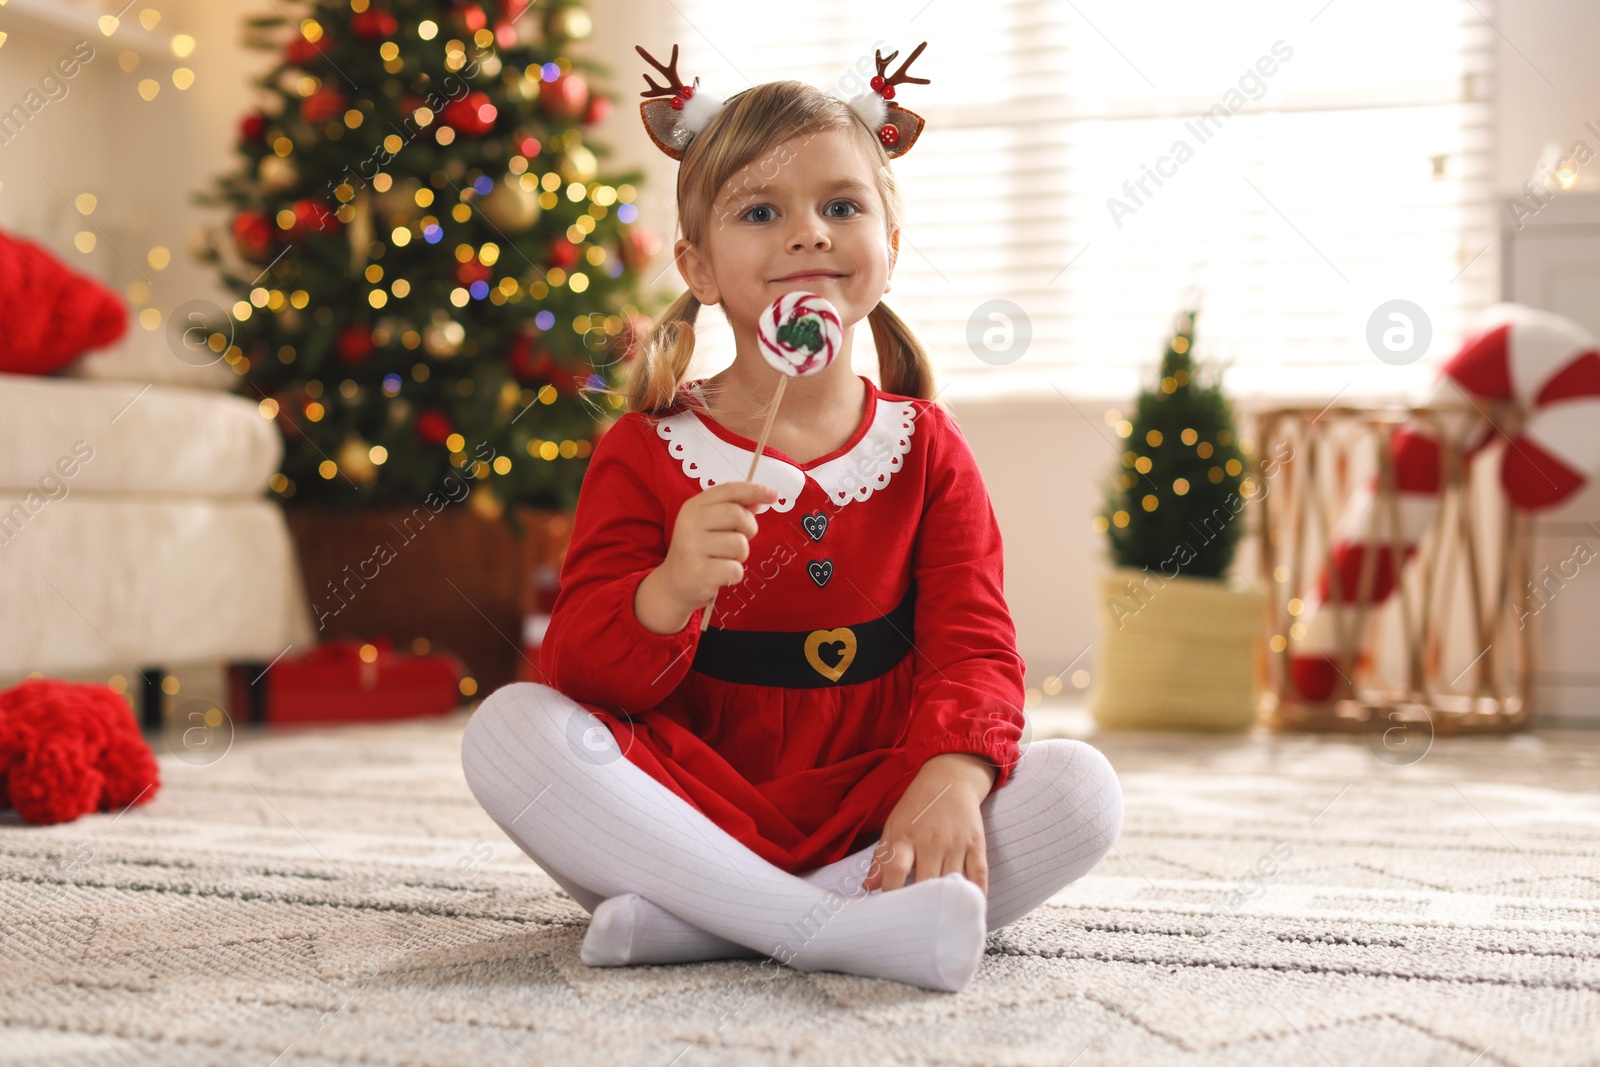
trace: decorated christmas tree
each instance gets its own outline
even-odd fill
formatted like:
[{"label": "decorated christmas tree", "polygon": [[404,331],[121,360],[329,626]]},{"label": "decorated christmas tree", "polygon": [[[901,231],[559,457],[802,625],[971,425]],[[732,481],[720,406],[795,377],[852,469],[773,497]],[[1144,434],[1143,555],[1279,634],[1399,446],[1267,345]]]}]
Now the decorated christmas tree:
[{"label": "decorated christmas tree", "polygon": [[1183,312],[1161,362],[1158,382],[1140,392],[1132,419],[1116,418],[1115,430],[1125,441],[1120,468],[1109,486],[1104,511],[1094,519],[1097,529],[1107,534],[1116,566],[1148,570],[1170,579],[1178,575],[1220,579],[1231,563],[1244,527],[1244,504],[1256,488],[1244,474],[1245,460],[1237,438],[1230,406],[1215,381],[1198,382],[1193,350],[1196,310]]},{"label": "decorated christmas tree", "polygon": [[440,0],[279,0],[274,15],[248,19],[246,44],[281,52],[281,60],[257,83],[268,103],[243,118],[238,135],[239,166],[202,202],[227,206],[229,235],[208,247],[237,303],[207,338],[238,375],[237,387],[281,427],[287,449],[271,488],[281,498],[333,508],[419,504],[451,483],[471,482],[471,507],[488,516],[507,514],[507,504],[571,508],[594,440],[619,410],[590,387],[618,388],[644,313],[634,302],[641,267],[660,245],[654,234],[635,226],[635,173],[602,174],[606,148],[585,142],[586,128],[604,119],[611,105],[589,82],[611,71],[569,53],[592,29],[582,5],[551,0],[451,3]]}]

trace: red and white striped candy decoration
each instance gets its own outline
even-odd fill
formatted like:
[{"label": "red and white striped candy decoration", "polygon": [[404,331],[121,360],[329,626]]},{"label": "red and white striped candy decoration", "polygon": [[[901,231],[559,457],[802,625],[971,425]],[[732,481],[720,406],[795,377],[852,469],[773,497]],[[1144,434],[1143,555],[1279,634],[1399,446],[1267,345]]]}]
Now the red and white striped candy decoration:
[{"label": "red and white striped candy decoration", "polygon": [[[1600,471],[1600,341],[1572,320],[1549,312],[1513,304],[1498,304],[1486,310],[1477,331],[1445,365],[1430,399],[1467,397],[1476,401],[1513,400],[1528,416],[1521,432],[1509,442],[1502,461],[1501,482],[1510,503],[1530,512],[1553,507],[1570,498]],[[1369,553],[1374,553],[1372,589],[1364,603],[1379,606],[1392,594],[1404,561],[1414,553],[1438,505],[1441,482],[1441,451],[1432,426],[1414,420],[1396,428],[1390,439],[1399,514],[1399,533],[1391,542],[1387,516],[1375,515],[1377,486],[1370,483],[1354,493],[1335,527],[1329,563],[1301,616],[1305,636],[1294,641],[1290,657],[1291,682],[1304,699],[1325,701],[1335,690],[1339,670],[1330,653],[1337,649],[1340,614],[1352,623],[1361,599],[1360,578]],[[1481,437],[1467,445],[1468,460],[1492,440],[1494,429],[1485,426]],[[1339,587],[1336,603],[1329,571],[1336,567]]]},{"label": "red and white striped candy decoration", "polygon": [[[836,356],[842,343],[842,327],[838,311],[832,303],[818,294],[802,291],[792,291],[778,298],[766,309],[758,323],[758,347],[768,363],[788,377],[808,376],[819,372],[831,363]],[[816,318],[818,347],[797,346],[779,335],[788,328],[812,316]]]}]

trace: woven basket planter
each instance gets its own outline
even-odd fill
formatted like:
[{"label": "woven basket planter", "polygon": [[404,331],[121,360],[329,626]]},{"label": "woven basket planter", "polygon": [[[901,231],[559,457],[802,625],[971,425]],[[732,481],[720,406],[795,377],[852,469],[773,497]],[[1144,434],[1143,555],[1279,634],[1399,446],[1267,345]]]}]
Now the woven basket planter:
[{"label": "woven basket planter", "polygon": [[1098,576],[1097,605],[1101,634],[1090,707],[1099,726],[1109,729],[1246,730],[1256,722],[1256,644],[1261,635],[1263,606],[1260,596],[1249,588],[1233,588],[1224,581],[1181,576],[1169,579],[1145,571],[1117,568]]}]

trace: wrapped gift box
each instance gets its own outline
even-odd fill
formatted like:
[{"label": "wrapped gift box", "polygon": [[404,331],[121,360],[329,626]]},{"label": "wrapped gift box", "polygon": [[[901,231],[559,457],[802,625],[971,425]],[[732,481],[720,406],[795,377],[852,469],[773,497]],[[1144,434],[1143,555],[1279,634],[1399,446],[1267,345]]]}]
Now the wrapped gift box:
[{"label": "wrapped gift box", "polygon": [[250,723],[270,725],[375,721],[451,713],[462,701],[461,683],[467,672],[461,660],[448,652],[419,655],[394,650],[387,639],[370,642],[343,640],[328,642],[300,657],[280,659],[271,666],[244,664],[230,668],[230,688],[234,715],[247,715]]}]

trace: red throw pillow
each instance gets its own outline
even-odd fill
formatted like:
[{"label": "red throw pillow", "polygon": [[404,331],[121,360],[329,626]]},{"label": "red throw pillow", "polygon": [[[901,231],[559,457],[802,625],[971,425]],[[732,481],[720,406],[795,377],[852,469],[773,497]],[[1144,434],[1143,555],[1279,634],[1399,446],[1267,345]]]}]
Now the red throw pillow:
[{"label": "red throw pillow", "polygon": [[38,244],[0,231],[0,372],[20,374],[47,374],[56,371],[88,351],[111,344],[123,336],[127,328],[127,308],[118,294],[95,279],[73,272]]}]

